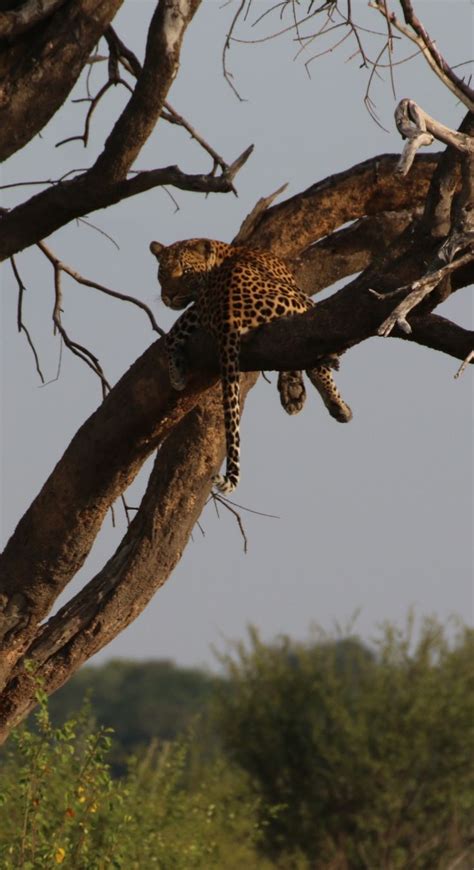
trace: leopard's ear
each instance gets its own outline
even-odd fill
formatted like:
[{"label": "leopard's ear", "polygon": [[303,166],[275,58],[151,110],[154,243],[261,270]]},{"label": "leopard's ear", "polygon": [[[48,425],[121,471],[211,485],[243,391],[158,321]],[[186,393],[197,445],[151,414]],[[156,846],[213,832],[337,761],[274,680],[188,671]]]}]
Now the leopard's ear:
[{"label": "leopard's ear", "polygon": [[157,241],[152,241],[149,247],[152,254],[158,259],[165,249],[167,247],[161,243]]},{"label": "leopard's ear", "polygon": [[203,238],[196,240],[195,250],[204,257],[206,261],[210,259],[213,252],[213,243],[211,239]]}]

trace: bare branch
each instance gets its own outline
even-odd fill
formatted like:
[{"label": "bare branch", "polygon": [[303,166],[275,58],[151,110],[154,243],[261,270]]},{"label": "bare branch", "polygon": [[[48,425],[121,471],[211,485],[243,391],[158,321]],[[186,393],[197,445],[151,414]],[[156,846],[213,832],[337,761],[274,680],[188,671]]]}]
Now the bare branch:
[{"label": "bare branch", "polygon": [[[394,173],[399,156],[386,154],[372,158],[314,184],[303,192],[271,207],[264,212],[249,243],[256,247],[271,248],[275,253],[288,259],[300,255],[301,251],[349,221],[391,210],[396,210],[419,205],[424,202],[432,174],[436,166],[439,155],[418,155],[409,182]],[[314,220],[314,215],[318,215],[317,227]]]},{"label": "bare branch", "polygon": [[74,341],[70,338],[62,323],[62,296],[61,273],[65,270],[62,263],[58,259],[43,242],[39,242],[38,246],[53,265],[54,273],[55,300],[52,317],[54,326],[54,331],[59,333],[67,348],[86,363],[98,377],[101,383],[103,399],[111,388],[105,376],[101,365],[98,358],[90,351],[85,347]]},{"label": "bare branch", "polygon": [[439,52],[419,20],[415,15],[410,0],[400,0],[401,5],[404,12],[405,20],[410,26],[404,25],[393,13],[388,11],[386,3],[382,0],[372,0],[368,5],[375,9],[401,33],[417,45],[431,68],[451,92],[472,111],[474,111],[474,92],[467,83],[458,77]]},{"label": "bare branch", "polygon": [[0,261],[48,236],[69,221],[156,187],[169,185],[184,190],[206,193],[223,193],[234,192],[234,177],[253,151],[253,146],[249,146],[229,167],[227,171],[218,176],[211,174],[186,174],[176,165],[153,170],[137,172],[133,177],[110,182],[95,175],[95,167],[74,179],[63,182],[37,194],[30,199],[0,216],[1,225],[0,242]]},{"label": "bare branch", "polygon": [[112,290],[103,285],[86,278],[59,259],[44,242],[39,242],[38,246],[52,264],[55,270],[59,272],[64,272],[69,275],[78,283],[96,290],[114,298],[130,303],[138,307],[145,312],[151,323],[153,330],[163,337],[166,333],[159,327],[151,310],[147,305],[140,300],[118,291]]},{"label": "bare branch", "polygon": [[44,385],[45,380],[41,368],[37,351],[28,329],[23,322],[23,298],[26,287],[21,277],[14,258],[13,255],[10,259],[13,272],[18,285],[17,321],[18,332],[24,331],[25,335],[34,357],[36,369],[41,381]]}]

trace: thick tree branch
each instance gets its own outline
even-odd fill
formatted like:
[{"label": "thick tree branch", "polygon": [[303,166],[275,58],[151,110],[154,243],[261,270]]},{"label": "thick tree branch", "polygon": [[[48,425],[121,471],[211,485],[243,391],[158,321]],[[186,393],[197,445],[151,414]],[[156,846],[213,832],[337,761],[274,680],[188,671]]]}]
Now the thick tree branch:
[{"label": "thick tree branch", "polygon": [[395,211],[408,207],[415,207],[424,201],[439,155],[417,155],[409,180],[397,177],[395,170],[399,155],[380,155],[314,184],[305,191],[267,210],[253,232],[251,243],[254,247],[270,248],[275,253],[288,259],[298,256],[302,250],[349,221],[387,211]]},{"label": "thick tree branch", "polygon": [[15,38],[20,34],[30,29],[41,21],[53,14],[57,9],[65,3],[65,0],[26,0],[16,9],[8,10],[4,12],[0,12],[0,39],[7,39],[11,40]]},{"label": "thick tree branch", "polygon": [[[198,404],[175,428],[159,450],[141,506],[117,550],[104,567],[88,584],[40,629],[34,642],[27,651],[26,657],[40,668],[44,689],[50,693],[63,684],[79,666],[105,645],[139,615],[159,588],[166,580],[178,561],[209,495],[211,475],[218,469],[225,453],[222,404],[220,389],[218,384],[203,395]],[[20,661],[0,698],[0,744],[9,731],[35,704],[32,676]],[[256,374],[242,377],[242,398],[256,379]],[[176,508],[180,517],[179,525],[175,523]]]},{"label": "thick tree branch", "polygon": [[298,281],[298,285],[309,295],[313,296],[342,278],[355,274],[367,268],[382,246],[388,247],[421,215],[421,205],[419,208],[382,212],[375,216],[361,219],[339,231],[332,233],[305,250],[300,255],[288,261]]},{"label": "thick tree branch", "polygon": [[160,117],[168,91],[178,71],[181,46],[185,32],[202,0],[160,0],[149,27],[144,64],[132,95],[126,107],[112,129],[98,158],[91,172],[106,182],[116,182],[125,177]]},{"label": "thick tree branch", "polygon": [[[122,4],[122,0],[77,0],[62,4],[56,2],[28,4],[28,16],[33,12],[33,5],[40,18],[45,7],[59,7],[49,19],[17,40],[12,45],[4,44],[0,51],[0,163],[21,148],[42,129],[62,104],[77,80],[92,50]],[[10,16],[21,13],[3,13]]]}]

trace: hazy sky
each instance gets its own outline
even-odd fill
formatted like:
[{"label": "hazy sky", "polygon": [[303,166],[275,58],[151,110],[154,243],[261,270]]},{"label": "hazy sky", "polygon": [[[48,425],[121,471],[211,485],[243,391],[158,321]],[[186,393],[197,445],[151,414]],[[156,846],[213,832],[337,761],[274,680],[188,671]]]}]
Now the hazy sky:
[{"label": "hazy sky", "polygon": [[[383,620],[403,621],[411,605],[417,615],[436,614],[443,619],[454,613],[472,620],[472,409],[472,373],[453,381],[458,364],[454,359],[408,343],[374,338],[345,354],[338,381],[355,414],[352,423],[343,427],[330,418],[312,388],[302,415],[291,419],[281,411],[275,386],[262,381],[250,394],[242,423],[242,479],[234,500],[253,510],[278,515],[278,520],[241,512],[250,545],[246,556],[234,518],[209,504],[196,531],[175,573],[140,618],[97,657],[166,657],[188,664],[215,664],[209,645],[244,636],[249,621],[260,627],[264,639],[281,632],[303,639],[314,622],[329,629],[336,621],[344,626],[358,609],[357,629],[369,640]],[[153,306],[159,323],[167,329],[176,316],[160,304],[155,264],[147,249],[151,238],[167,243],[197,234],[230,240],[257,199],[289,181],[287,196],[378,153],[399,152],[403,144],[394,129],[393,111],[399,98],[410,97],[445,124],[457,127],[465,111],[419,59],[396,69],[396,100],[387,80],[374,82],[373,98],[386,133],[374,124],[363,105],[368,72],[360,67],[350,41],[311,64],[309,77],[291,34],[257,45],[234,44],[228,60],[244,102],[239,102],[223,79],[220,66],[225,33],[238,5],[205,0],[186,36],[180,72],[170,94],[170,101],[230,163],[252,141],[256,151],[237,179],[238,195],[203,196],[174,190],[179,212],[162,188],[89,217],[116,240],[120,249],[85,224],[67,226],[47,241],[60,257],[88,277],[138,297]],[[60,347],[52,332],[53,281],[51,267],[34,248],[16,258],[28,291],[23,314],[37,345],[48,384],[41,388],[25,338],[16,331],[16,288],[8,263],[2,270],[2,538],[5,542],[79,426],[101,401],[98,381],[80,361],[63,351],[60,378],[56,379]],[[114,383],[153,339],[147,319],[137,310],[65,280],[64,322],[71,336],[98,353],[109,379]],[[124,88],[108,94],[94,115],[90,148],[74,143],[54,149],[55,142],[81,130],[86,104],[68,102],[38,138],[4,167],[3,182],[52,178],[92,162],[114,118],[128,97]],[[473,58],[473,4],[462,0],[417,2],[417,10],[451,64]],[[161,123],[140,156],[136,169],[178,163],[185,172],[208,171],[209,160],[181,129]],[[155,3],[128,0],[115,22],[119,35],[143,58],[145,32]],[[118,505],[118,529],[107,518],[89,560],[67,595],[91,578],[118,544],[126,526]],[[465,326],[472,326],[471,290],[464,289],[437,310]],[[240,35],[248,39],[265,35],[272,29],[249,25],[269,4],[255,0],[248,23]],[[38,188],[4,191],[3,205],[10,206]],[[352,6],[377,30],[384,22],[357,1]],[[136,504],[146,479],[142,473],[127,499]],[[92,87],[98,88],[106,71],[95,69]],[[398,59],[411,53],[411,46],[396,45]],[[376,53],[375,37],[367,36],[371,57]],[[80,81],[73,96],[84,96],[84,80]]]}]

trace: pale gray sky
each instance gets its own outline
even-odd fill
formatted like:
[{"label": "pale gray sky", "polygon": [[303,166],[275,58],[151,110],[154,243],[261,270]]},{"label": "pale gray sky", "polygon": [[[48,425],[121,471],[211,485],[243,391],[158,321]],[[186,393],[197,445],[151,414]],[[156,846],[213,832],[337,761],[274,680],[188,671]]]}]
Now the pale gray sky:
[{"label": "pale gray sky", "polygon": [[[375,338],[346,353],[338,380],[355,414],[349,426],[338,426],[312,392],[301,415],[289,419],[280,409],[275,387],[262,381],[250,395],[242,423],[242,482],[234,497],[243,506],[280,516],[276,520],[241,512],[250,545],[246,556],[233,517],[208,505],[201,519],[205,537],[197,530],[174,574],[142,616],[97,657],[168,657],[187,664],[214,664],[210,648],[224,637],[241,638],[249,621],[260,627],[264,639],[281,632],[304,639],[312,622],[330,628],[335,620],[344,625],[359,608],[358,629],[368,639],[384,619],[403,622],[411,605],[418,616],[435,613],[443,620],[453,613],[472,620],[472,490],[472,372],[455,382],[456,360],[414,345]],[[378,153],[400,151],[401,141],[394,129],[393,112],[398,99],[407,95],[447,125],[458,126],[464,110],[419,59],[396,69],[397,100],[388,82],[376,82],[373,94],[386,133],[374,124],[363,105],[368,73],[360,68],[349,43],[313,63],[309,79],[302,61],[293,62],[295,43],[288,36],[259,45],[235,45],[228,59],[244,102],[238,102],[221,76],[220,61],[224,35],[237,5],[205,0],[188,32],[179,73],[169,100],[229,162],[253,141],[256,151],[237,179],[239,198],[228,195],[203,196],[175,191],[179,212],[160,188],[90,217],[117,240],[120,250],[87,226],[69,225],[48,240],[57,254],[85,275],[140,298],[154,307],[159,323],[167,329],[175,317],[160,302],[154,262],[147,249],[152,237],[167,243],[198,234],[230,240],[257,199],[289,181],[288,195]],[[99,384],[83,364],[64,350],[60,378],[41,389],[25,339],[16,332],[16,290],[8,263],[2,271],[2,497],[2,540],[6,540],[83,420],[94,410],[100,398]],[[64,321],[72,337],[99,353],[109,379],[116,381],[153,338],[146,319],[134,308],[110,300],[72,282],[65,282]],[[124,90],[107,95],[94,116],[90,149],[76,142],[55,150],[54,142],[81,130],[85,104],[67,104],[41,135],[3,168],[3,182],[56,177],[71,168],[89,165],[128,93]],[[16,259],[28,289],[24,316],[37,344],[47,379],[56,378],[60,342],[52,334],[52,271],[40,253],[32,249]],[[416,7],[450,63],[459,63],[473,58],[473,4],[462,0],[418,2]],[[210,162],[179,128],[161,124],[141,154],[137,169],[177,163],[187,172],[207,171]],[[120,36],[142,57],[145,33],[154,3],[128,0],[115,23]],[[73,590],[88,581],[118,544],[125,525],[118,505],[119,529],[112,529],[110,515]],[[438,310],[463,325],[472,325],[471,291],[465,289]],[[11,205],[25,197],[25,187],[4,194],[3,205]],[[380,28],[377,15],[356,1],[354,7]],[[135,504],[145,484],[143,474],[128,497]],[[262,0],[254,0],[254,11],[267,8]],[[84,96],[82,81],[73,96]]]}]

